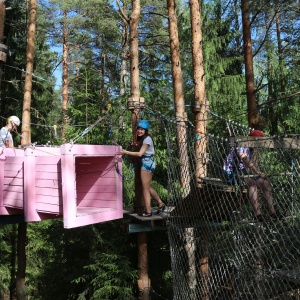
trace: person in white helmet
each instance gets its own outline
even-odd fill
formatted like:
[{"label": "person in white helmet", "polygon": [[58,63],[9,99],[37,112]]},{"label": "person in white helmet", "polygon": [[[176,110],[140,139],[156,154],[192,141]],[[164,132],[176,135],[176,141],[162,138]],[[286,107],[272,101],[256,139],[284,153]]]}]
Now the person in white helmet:
[{"label": "person in white helmet", "polygon": [[6,147],[10,148],[14,147],[13,139],[11,133],[12,131],[16,131],[17,128],[20,124],[20,119],[16,116],[12,116],[7,119],[7,123],[5,127],[2,127],[0,133],[1,136],[0,141],[0,147]]}]

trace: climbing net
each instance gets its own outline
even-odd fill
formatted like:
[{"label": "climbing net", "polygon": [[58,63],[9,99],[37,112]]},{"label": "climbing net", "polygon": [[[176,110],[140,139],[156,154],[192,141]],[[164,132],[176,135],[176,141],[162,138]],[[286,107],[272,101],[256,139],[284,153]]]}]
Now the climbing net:
[{"label": "climbing net", "polygon": [[[299,135],[258,139],[247,137],[250,129],[227,120],[219,120],[233,137],[229,137],[228,133],[216,135],[196,132],[191,122],[178,122],[159,115],[160,122],[164,129],[168,154],[168,206],[167,215],[168,233],[171,251],[174,299],[300,299],[300,228],[299,224],[300,208],[299,202],[300,186],[299,174],[300,170],[300,144]],[[250,171],[248,175],[240,176],[233,186],[227,185],[223,164],[230,150],[237,147],[249,147],[255,150],[258,169],[267,175],[266,179],[269,184],[267,191],[271,195],[275,211],[281,217],[277,219],[270,218],[264,191],[258,189],[259,201],[264,221],[256,221],[249,200],[251,196],[245,182],[256,179]]]}]

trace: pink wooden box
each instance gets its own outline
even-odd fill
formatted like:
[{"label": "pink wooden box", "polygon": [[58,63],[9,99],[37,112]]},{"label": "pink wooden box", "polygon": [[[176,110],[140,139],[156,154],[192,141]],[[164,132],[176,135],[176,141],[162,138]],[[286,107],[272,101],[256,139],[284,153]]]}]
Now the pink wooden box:
[{"label": "pink wooden box", "polygon": [[90,145],[78,145],[66,144],[61,146],[61,160],[62,176],[63,198],[63,209],[64,227],[67,228],[75,227],[122,218],[123,216],[122,191],[122,163],[121,156],[116,156],[116,152],[120,149],[116,146]]},{"label": "pink wooden box", "polygon": [[60,147],[29,147],[25,149],[24,170],[24,201],[25,221],[29,222],[34,221],[38,221],[58,217],[62,217],[63,211],[62,205],[63,205],[62,195],[61,162],[61,151]]},{"label": "pink wooden box", "polygon": [[20,149],[8,148],[0,148],[0,215],[4,215],[23,214],[23,194],[24,160],[24,150]]},{"label": "pink wooden box", "polygon": [[60,147],[29,147],[25,149],[0,149],[0,192],[0,215],[24,214],[26,222],[39,221],[52,218],[63,217],[65,229],[117,219],[123,217],[122,191],[122,167],[121,156],[116,156],[119,147],[112,146],[78,145],[67,144]]}]

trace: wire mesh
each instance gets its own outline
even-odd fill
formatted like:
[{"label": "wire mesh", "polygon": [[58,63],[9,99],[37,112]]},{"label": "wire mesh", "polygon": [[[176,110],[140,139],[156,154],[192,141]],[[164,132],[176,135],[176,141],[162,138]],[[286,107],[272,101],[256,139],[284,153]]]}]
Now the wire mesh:
[{"label": "wire mesh", "polygon": [[[172,264],[174,299],[299,299],[300,270],[299,196],[300,189],[299,174],[300,167],[299,156],[300,143],[299,136],[256,139],[234,138],[234,140],[206,134],[196,135],[193,127],[187,122],[184,130],[178,130],[178,122],[163,122],[166,138],[168,154],[169,199],[168,206],[174,207],[168,218],[168,234],[171,252]],[[270,215],[270,211],[264,190],[258,187],[259,205],[265,220],[259,221],[255,218],[253,207],[250,203],[250,187],[246,184],[247,178],[240,176],[237,184],[230,186],[226,184],[226,175],[223,169],[224,160],[232,147],[248,147],[255,149],[257,166],[260,171],[268,175],[266,181],[270,184],[267,192],[271,194],[274,208],[277,214],[274,219]],[[249,130],[242,128],[239,132],[235,123],[230,131],[247,137]],[[186,149],[187,158],[183,161],[179,159],[182,147]],[[255,176],[249,171],[248,179],[254,180]],[[180,133],[187,136],[180,137]]]}]

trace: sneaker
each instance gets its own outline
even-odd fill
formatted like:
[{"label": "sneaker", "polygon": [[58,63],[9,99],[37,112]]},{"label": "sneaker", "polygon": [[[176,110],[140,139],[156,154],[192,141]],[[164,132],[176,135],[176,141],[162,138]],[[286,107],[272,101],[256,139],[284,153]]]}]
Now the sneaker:
[{"label": "sneaker", "polygon": [[158,206],[157,213],[158,214],[159,214],[165,210],[166,206],[167,205],[163,204],[159,207]]},{"label": "sneaker", "polygon": [[152,212],[149,213],[145,212],[139,216],[144,217],[151,217],[152,216]]}]

